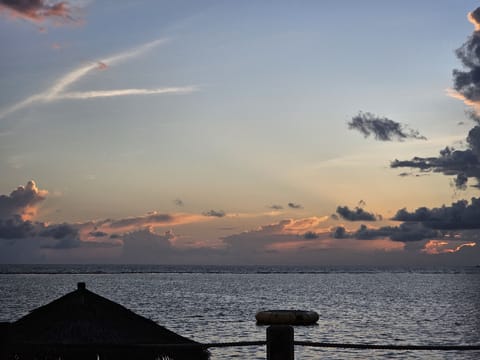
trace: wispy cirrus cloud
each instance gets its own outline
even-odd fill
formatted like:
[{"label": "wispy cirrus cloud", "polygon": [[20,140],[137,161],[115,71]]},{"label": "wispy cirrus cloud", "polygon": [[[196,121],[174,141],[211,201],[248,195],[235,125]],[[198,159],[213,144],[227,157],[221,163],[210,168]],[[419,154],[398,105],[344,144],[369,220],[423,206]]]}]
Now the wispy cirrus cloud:
[{"label": "wispy cirrus cloud", "polygon": [[58,79],[52,86],[41,92],[27,98],[0,111],[0,119],[17,111],[32,105],[68,99],[73,100],[85,100],[89,99],[135,95],[186,94],[197,90],[196,86],[172,87],[163,87],[150,89],[136,88],[125,89],[95,90],[75,92],[66,92],[68,88],[94,70],[103,69],[113,66],[140,56],[166,42],[166,39],[157,39],[130,50],[104,58],[97,62],[85,64],[71,71]]},{"label": "wispy cirrus cloud", "polygon": [[59,99],[88,99],[97,98],[112,97],[134,95],[141,95],[164,94],[179,94],[190,93],[196,91],[196,87],[189,86],[187,87],[171,87],[151,89],[137,89],[133,88],[131,89],[109,90],[92,91],[78,92],[72,92],[58,95],[56,98]]}]

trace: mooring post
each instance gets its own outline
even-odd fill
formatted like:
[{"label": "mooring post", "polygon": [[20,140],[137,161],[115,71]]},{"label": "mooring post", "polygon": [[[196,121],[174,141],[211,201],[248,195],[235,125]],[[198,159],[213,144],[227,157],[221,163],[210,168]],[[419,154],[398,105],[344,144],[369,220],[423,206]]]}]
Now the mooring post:
[{"label": "mooring post", "polygon": [[272,325],[267,328],[266,332],[267,342],[267,360],[294,360],[294,334],[293,327],[288,325]]},{"label": "mooring post", "polygon": [[0,359],[3,359],[8,357],[8,352],[7,348],[9,344],[8,338],[8,334],[10,323],[6,322],[0,322]]}]

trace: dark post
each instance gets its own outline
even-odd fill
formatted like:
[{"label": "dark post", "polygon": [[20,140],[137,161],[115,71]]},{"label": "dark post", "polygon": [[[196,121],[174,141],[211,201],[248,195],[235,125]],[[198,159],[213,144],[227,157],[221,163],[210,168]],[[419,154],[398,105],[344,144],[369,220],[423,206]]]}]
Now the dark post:
[{"label": "dark post", "polygon": [[9,344],[8,337],[8,332],[10,324],[11,323],[5,322],[0,322],[0,359],[1,359],[7,358],[7,348]]},{"label": "dark post", "polygon": [[293,327],[288,325],[271,325],[266,329],[267,337],[267,360],[294,360],[294,334]]}]

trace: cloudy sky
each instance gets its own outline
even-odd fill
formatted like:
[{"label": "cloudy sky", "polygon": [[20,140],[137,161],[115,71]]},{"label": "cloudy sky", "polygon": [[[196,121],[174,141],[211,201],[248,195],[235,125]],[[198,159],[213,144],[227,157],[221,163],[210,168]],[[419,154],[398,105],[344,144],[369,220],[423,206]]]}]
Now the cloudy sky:
[{"label": "cloudy sky", "polygon": [[0,263],[157,263],[190,264],[431,265],[480,264],[480,11],[476,0],[377,1],[191,1],[29,0],[0,0],[0,79]]}]

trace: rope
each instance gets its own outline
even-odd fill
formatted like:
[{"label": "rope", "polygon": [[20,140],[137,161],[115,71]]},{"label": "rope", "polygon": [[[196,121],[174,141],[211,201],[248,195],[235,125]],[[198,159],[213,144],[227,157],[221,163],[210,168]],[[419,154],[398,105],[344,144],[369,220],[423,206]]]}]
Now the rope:
[{"label": "rope", "polygon": [[202,344],[207,348],[222,348],[226,347],[247,346],[264,346],[268,343],[265,341],[243,341],[241,342],[230,342],[216,343]]},{"label": "rope", "polygon": [[[268,341],[242,341],[238,342],[204,343],[188,343],[166,344],[74,344],[21,344],[30,348],[42,348],[47,347],[51,348],[76,349],[106,349],[110,348],[125,349],[154,349],[158,350],[175,349],[197,349],[220,348],[232,347],[255,346],[265,346]],[[317,342],[305,341],[294,341],[293,344],[297,346],[302,346],[322,348],[336,348],[366,350],[402,350],[425,351],[431,351],[435,350],[442,351],[480,351],[480,345],[387,345],[365,344],[337,343]],[[8,344],[11,346],[16,344]]]},{"label": "rope", "polygon": [[333,348],[355,349],[376,350],[423,350],[430,351],[434,350],[445,351],[476,351],[480,350],[480,345],[386,345],[364,344],[333,343],[316,342],[304,341],[294,341],[294,345],[314,347]]}]

